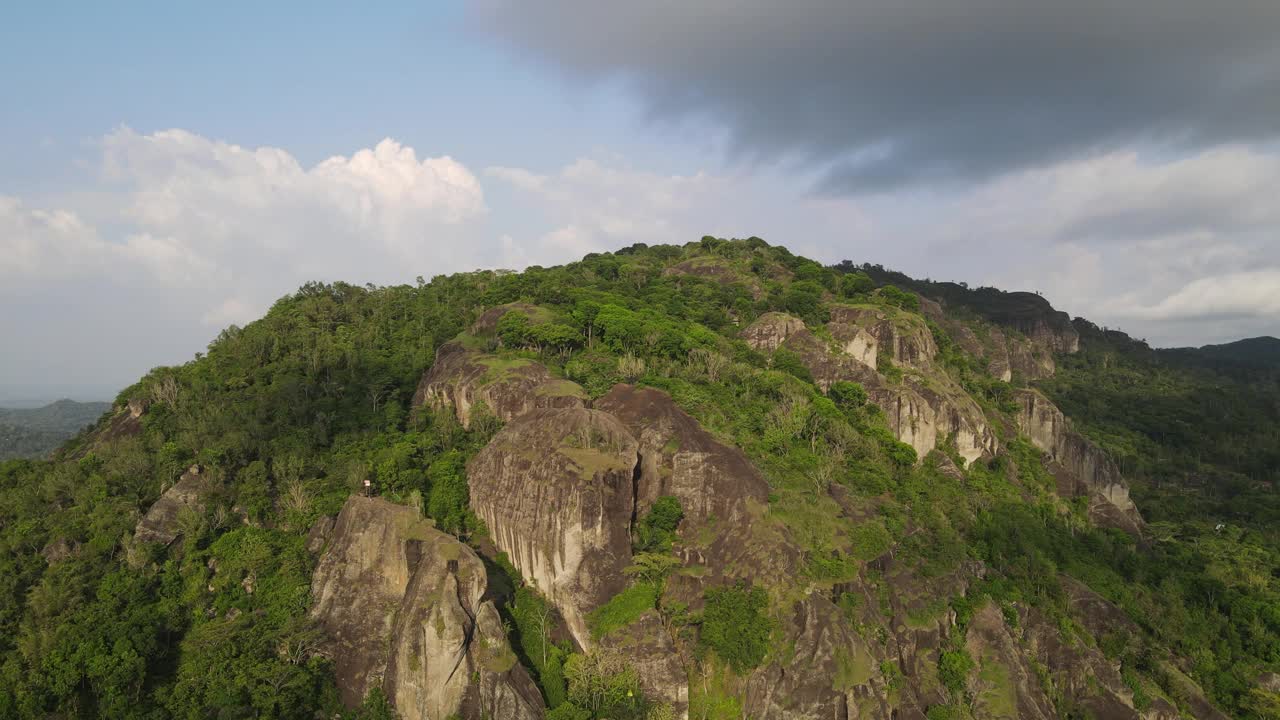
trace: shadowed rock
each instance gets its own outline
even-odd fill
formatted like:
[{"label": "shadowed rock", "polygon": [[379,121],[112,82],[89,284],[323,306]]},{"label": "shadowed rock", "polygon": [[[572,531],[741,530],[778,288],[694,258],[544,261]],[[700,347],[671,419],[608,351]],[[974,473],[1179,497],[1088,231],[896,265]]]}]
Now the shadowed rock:
[{"label": "shadowed rock", "polygon": [[327,549],[320,559],[312,579],[313,615],[326,634],[342,701],[350,708],[359,704],[370,690],[379,686],[404,720],[424,720],[457,716],[465,718],[500,717],[533,720],[542,717],[542,698],[508,645],[491,603],[480,601],[486,590],[486,572],[477,555],[454,538],[438,531],[414,509],[373,498],[350,497],[335,522]]},{"label": "shadowed rock", "polygon": [[601,650],[617,652],[626,659],[627,666],[635,671],[646,697],[670,704],[677,717],[687,717],[689,698],[688,674],[680,654],[656,611],[651,610],[645,612],[639,619],[627,626],[614,630],[599,640]]},{"label": "shadowed rock", "polygon": [[768,485],[761,474],[739,449],[720,443],[663,391],[620,384],[595,402],[595,407],[618,418],[638,440],[640,462],[636,488],[636,516],[642,516],[657,498],[666,495],[678,498],[685,514],[679,528],[680,541],[675,551],[690,572],[673,577],[668,582],[668,593],[695,609],[701,606],[704,589],[745,578],[766,584],[782,580],[799,565],[799,551],[763,519],[768,505]]},{"label": "shadowed rock", "polygon": [[136,526],[134,537],[137,542],[159,542],[167,545],[175,540],[180,533],[180,515],[183,510],[189,508],[197,513],[203,511],[203,497],[208,491],[207,480],[201,475],[199,466],[193,466],[155,502]]},{"label": "shadowed rock", "polygon": [[968,626],[965,643],[969,654],[977,666],[977,670],[970,678],[968,691],[974,698],[974,717],[1013,720],[1056,718],[1057,714],[1050,700],[1046,695],[1032,664],[1005,623],[1000,611],[994,604],[987,602],[975,611]]}]

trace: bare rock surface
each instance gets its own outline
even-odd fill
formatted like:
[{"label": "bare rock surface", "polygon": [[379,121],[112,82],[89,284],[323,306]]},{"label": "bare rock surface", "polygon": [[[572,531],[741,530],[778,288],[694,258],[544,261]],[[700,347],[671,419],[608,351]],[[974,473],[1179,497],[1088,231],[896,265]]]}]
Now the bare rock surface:
[{"label": "bare rock surface", "polygon": [[600,639],[601,651],[616,653],[625,660],[626,666],[635,671],[647,698],[667,703],[672,707],[677,717],[687,717],[689,698],[688,672],[680,653],[656,611],[649,610],[634,623],[609,633]]},{"label": "bare rock surface", "polygon": [[454,341],[445,344],[438,350],[435,362],[422,378],[413,399],[413,407],[431,406],[451,408],[465,428],[471,425],[473,407],[482,402],[496,416],[505,423],[536,408],[584,407],[586,395],[580,386],[570,381],[553,377],[544,365],[528,359],[507,359],[469,349],[462,342]]},{"label": "bare rock surface", "polygon": [[609,413],[581,408],[535,409],[508,423],[467,466],[472,508],[486,525],[496,546],[507,554],[525,579],[558,607],[579,647],[592,647],[585,616],[626,586],[623,570],[630,562],[631,530],[635,509],[636,476],[639,465],[638,443],[623,423]]},{"label": "bare rock surface", "polygon": [[642,516],[659,496],[675,496],[686,514],[679,528],[680,541],[675,551],[689,572],[668,579],[668,593],[695,609],[701,607],[703,589],[743,578],[767,584],[784,579],[799,563],[799,552],[778,530],[762,520],[768,505],[768,485],[764,478],[740,450],[720,442],[684,411],[663,391],[620,384],[596,401],[595,408],[610,413],[625,425],[638,442],[639,464],[635,492],[637,517]]},{"label": "bare rock surface", "polygon": [[329,544],[312,577],[313,616],[326,633],[342,700],[349,708],[358,705],[372,688],[381,688],[402,718],[409,720],[497,717],[535,720],[543,716],[541,697],[525,670],[517,663],[491,603],[481,601],[486,589],[485,568],[474,552],[421,517],[415,509],[376,498],[350,497],[334,524]]},{"label": "bare rock surface", "polygon": [[1085,496],[1090,498],[1090,516],[1100,523],[1140,534],[1143,521],[1130,497],[1128,486],[1114,462],[1099,448],[1086,438],[1073,430],[1062,412],[1042,394],[1035,390],[1025,389],[1017,392],[1016,398],[1020,406],[1016,419],[1019,429],[1063,471],[1055,473],[1059,479],[1059,493],[1068,497]]},{"label": "bare rock surface", "polygon": [[805,323],[798,318],[780,312],[770,312],[763,314],[742,331],[741,336],[753,349],[764,352],[772,352],[778,349],[789,337],[798,332],[805,330]]},{"label": "bare rock surface", "polygon": [[164,492],[137,524],[134,535],[136,541],[168,544],[174,541],[180,533],[179,517],[182,511],[188,508],[196,512],[203,512],[203,498],[209,489],[207,479],[202,475],[198,466],[193,466],[181,476],[178,482]]},{"label": "bare rock surface", "polygon": [[[920,318],[891,317],[885,311],[874,308],[839,306],[833,309],[829,328],[839,348],[833,348],[810,332],[799,319],[780,313],[766,313],[740,333],[753,349],[769,353],[783,347],[796,353],[823,389],[842,379],[862,384],[872,402],[881,408],[897,439],[912,446],[921,458],[946,440],[953,439],[961,456],[968,461],[996,452],[999,444],[983,413],[969,395],[933,364],[937,349],[930,332]],[[877,370],[878,355],[886,352],[894,365],[907,369],[901,381],[891,381]]]},{"label": "bare rock surface", "polygon": [[1007,626],[998,608],[993,603],[986,603],[975,612],[967,629],[966,646],[978,669],[971,678],[969,692],[974,696],[974,717],[1014,720],[1021,718],[1047,720],[1058,716],[1036,674],[1030,658],[1023,653],[1016,638]]}]

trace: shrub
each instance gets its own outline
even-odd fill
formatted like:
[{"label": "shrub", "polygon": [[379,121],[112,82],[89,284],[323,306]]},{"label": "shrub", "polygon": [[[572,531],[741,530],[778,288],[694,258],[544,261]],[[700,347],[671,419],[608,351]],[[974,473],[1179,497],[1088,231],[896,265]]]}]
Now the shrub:
[{"label": "shrub", "polygon": [[671,548],[675,532],[684,515],[680,502],[673,496],[663,496],[658,498],[642,520],[637,524],[633,543],[635,551],[639,553],[668,552]]},{"label": "shrub", "polygon": [[975,664],[965,649],[944,651],[941,655],[939,661],[939,677],[944,686],[956,697],[964,690],[967,683],[968,676]]},{"label": "shrub", "polygon": [[602,637],[613,631],[627,626],[634,622],[647,611],[656,608],[659,595],[659,586],[644,581],[628,587],[591,613],[589,621],[593,635],[598,638]]},{"label": "shrub", "polygon": [[828,391],[828,396],[842,410],[846,411],[856,409],[865,405],[868,400],[868,396],[864,388],[859,383],[841,380],[832,384]]},{"label": "shrub", "polygon": [[737,673],[742,674],[760,665],[768,651],[768,642],[775,623],[767,614],[768,599],[763,589],[744,583],[731,586],[709,589],[703,594],[706,602],[702,618],[700,643],[710,649]]}]

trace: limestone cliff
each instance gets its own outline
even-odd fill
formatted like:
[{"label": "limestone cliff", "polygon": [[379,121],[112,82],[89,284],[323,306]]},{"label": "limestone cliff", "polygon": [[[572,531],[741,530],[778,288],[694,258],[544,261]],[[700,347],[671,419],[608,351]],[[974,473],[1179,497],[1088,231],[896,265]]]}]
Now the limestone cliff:
[{"label": "limestone cliff", "polygon": [[467,470],[473,511],[484,521],[497,547],[506,553],[525,579],[559,608],[576,642],[585,649],[593,646],[585,616],[627,585],[622,570],[630,563],[630,531],[635,509],[635,477],[639,463],[638,442],[620,421],[606,412],[579,408],[535,409],[508,423],[469,464]]},{"label": "limestone cliff", "polygon": [[1138,533],[1143,521],[1129,495],[1128,486],[1115,464],[1100,448],[1071,428],[1070,423],[1056,406],[1037,390],[1023,389],[1016,393],[1019,410],[1015,418],[1019,428],[1036,446],[1045,452],[1056,466],[1060,494],[1067,497],[1084,496],[1090,498],[1090,516],[1098,522]]},{"label": "limestone cliff", "polygon": [[450,536],[436,530],[415,509],[372,498],[351,497],[340,512],[312,579],[313,616],[326,634],[342,698],[348,707],[357,705],[373,687],[381,688],[404,720],[440,720],[454,716],[467,718],[498,717],[532,720],[543,717],[541,696],[510,648],[491,602],[482,600],[487,586],[484,566],[474,552]]}]

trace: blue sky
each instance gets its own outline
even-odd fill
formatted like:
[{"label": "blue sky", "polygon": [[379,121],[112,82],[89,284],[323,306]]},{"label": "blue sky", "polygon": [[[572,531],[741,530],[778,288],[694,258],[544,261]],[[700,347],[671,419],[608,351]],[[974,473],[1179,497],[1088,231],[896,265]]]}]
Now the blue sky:
[{"label": "blue sky", "polygon": [[[1280,174],[1268,79],[1280,75],[1271,44],[1277,14],[1241,0],[1238,28],[1216,26],[1191,39],[1137,30],[1120,43],[1091,27],[1126,28],[1133,18],[1087,3],[1078,10],[1031,12],[1020,3],[980,3],[964,16],[937,2],[778,5],[760,2],[659,3],[640,11],[578,1],[518,3],[486,0],[419,4],[255,3],[10,4],[0,15],[0,332],[0,403],[58,396],[105,397],[152,366],[185,361],[229,322],[249,322],[280,296],[310,278],[391,283],[463,269],[557,263],[635,242],[685,242],[705,234],[759,236],[820,259],[880,262],[922,276],[1043,291],[1057,306],[1164,344],[1195,344],[1280,332],[1280,252],[1275,241]],[[1061,54],[1079,59],[1079,72],[1059,73]],[[907,4],[911,14],[874,24]]]}]

